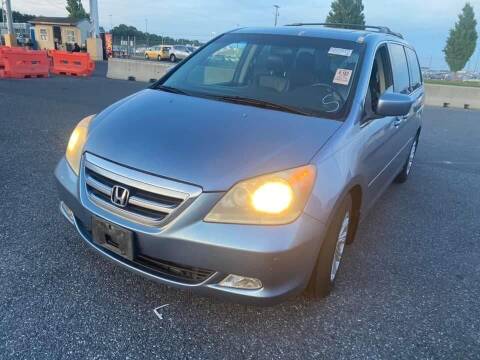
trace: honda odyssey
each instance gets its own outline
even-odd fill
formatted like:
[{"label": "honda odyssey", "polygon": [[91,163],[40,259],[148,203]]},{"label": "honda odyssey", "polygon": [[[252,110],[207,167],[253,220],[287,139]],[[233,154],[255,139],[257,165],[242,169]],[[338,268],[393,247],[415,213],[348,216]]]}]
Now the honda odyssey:
[{"label": "honda odyssey", "polygon": [[207,294],[214,294],[242,301],[261,303],[277,301],[306,289],[316,297],[325,296],[331,291],[340,268],[345,246],[353,241],[358,224],[392,181],[405,182],[410,174],[420,134],[424,97],[423,82],[415,50],[401,36],[385,27],[355,27],[319,24],[295,24],[277,28],[242,28],[223,34],[205,45],[148,88],[115,103],[96,115],[89,116],[80,121],[71,135],[66,152],[55,170],[61,200],[59,209],[91,247],[115,263],[158,282]]}]

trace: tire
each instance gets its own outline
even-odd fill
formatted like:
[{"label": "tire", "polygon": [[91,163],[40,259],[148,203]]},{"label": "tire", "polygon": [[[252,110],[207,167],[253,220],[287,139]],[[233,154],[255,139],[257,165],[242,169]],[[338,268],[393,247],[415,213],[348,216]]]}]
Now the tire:
[{"label": "tire", "polygon": [[170,56],[170,60],[173,64],[174,63],[177,61],[175,54],[171,54]]},{"label": "tire", "polygon": [[158,61],[162,61],[162,59],[161,55],[158,55],[157,58]]},{"label": "tire", "polygon": [[419,138],[417,134],[410,148],[409,154],[405,163],[401,171],[397,176],[395,179],[396,184],[397,183],[405,183],[409,177],[414,160],[417,148],[418,148],[418,140]]},{"label": "tire", "polygon": [[149,55],[147,54],[145,54],[145,59],[148,60],[149,60]]},{"label": "tire", "polygon": [[[347,195],[338,208],[336,213],[328,229],[318,257],[317,262],[311,276],[307,291],[310,295],[316,298],[322,298],[327,296],[333,288],[345,246],[349,239],[352,233],[353,216],[352,201],[351,195]],[[340,251],[340,257],[336,259],[335,255],[338,254],[337,247]],[[334,260],[338,259],[338,263]]]}]

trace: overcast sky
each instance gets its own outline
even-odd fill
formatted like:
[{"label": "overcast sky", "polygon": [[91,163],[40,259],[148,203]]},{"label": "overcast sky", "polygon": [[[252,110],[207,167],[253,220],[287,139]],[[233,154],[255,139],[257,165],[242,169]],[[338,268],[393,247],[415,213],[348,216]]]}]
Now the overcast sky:
[{"label": "overcast sky", "polygon": [[[274,19],[273,4],[278,4],[280,8],[279,24],[303,21],[324,21],[330,7],[331,0],[178,0],[98,0],[101,26],[108,30],[112,26],[124,23],[145,31],[145,19],[148,23],[148,31],[152,33],[203,40],[209,39],[213,35],[240,26],[272,26]],[[453,26],[465,2],[461,0],[364,0],[366,24],[390,26],[392,30],[401,32],[416,48],[423,66],[430,65],[434,68],[446,68],[442,52],[448,33],[449,28]],[[22,12],[46,16],[66,16],[65,0],[11,0],[13,9]],[[480,71],[480,40],[476,52],[466,68],[473,70],[477,64]],[[469,1],[474,7],[478,22],[480,23],[480,0]],[[88,12],[89,0],[82,0]],[[480,32],[480,26],[476,29]]]}]

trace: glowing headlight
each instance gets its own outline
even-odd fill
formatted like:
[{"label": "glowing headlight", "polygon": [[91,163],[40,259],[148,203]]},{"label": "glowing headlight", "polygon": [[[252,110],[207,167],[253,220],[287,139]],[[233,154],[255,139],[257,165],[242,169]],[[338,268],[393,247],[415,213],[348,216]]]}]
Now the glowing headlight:
[{"label": "glowing headlight", "polygon": [[84,145],[87,139],[89,125],[94,116],[94,114],[83,119],[79,122],[74,130],[71,135],[67,146],[66,155],[66,159],[69,164],[74,172],[79,176],[80,163]]},{"label": "glowing headlight", "polygon": [[302,212],[309,197],[315,178],[315,169],[313,165],[308,165],[239,182],[231,188],[213,208],[204,220],[208,222],[213,222],[247,224],[284,224],[294,221]]},{"label": "glowing headlight", "polygon": [[293,200],[293,192],[290,185],[284,181],[272,181],[264,184],[255,190],[251,198],[254,209],[260,212],[275,214],[280,213],[288,208]]}]

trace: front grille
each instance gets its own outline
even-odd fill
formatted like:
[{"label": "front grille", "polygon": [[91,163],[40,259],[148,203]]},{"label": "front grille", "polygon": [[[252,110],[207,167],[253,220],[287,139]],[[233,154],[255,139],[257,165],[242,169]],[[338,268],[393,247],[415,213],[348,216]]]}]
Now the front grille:
[{"label": "front grille", "polygon": [[215,273],[210,270],[182,265],[175,263],[149,257],[144,255],[139,254],[135,256],[135,262],[152,271],[162,277],[175,281],[193,284],[197,284],[203,282]]},{"label": "front grille", "polygon": [[[145,225],[158,226],[165,222],[192,194],[188,192],[160,186],[156,183],[173,183],[167,180],[126,168],[87,153],[84,161],[83,183],[89,200],[96,205],[125,218]],[[112,194],[114,186],[119,186],[128,190],[129,194],[126,203],[119,206],[112,201]]]}]

